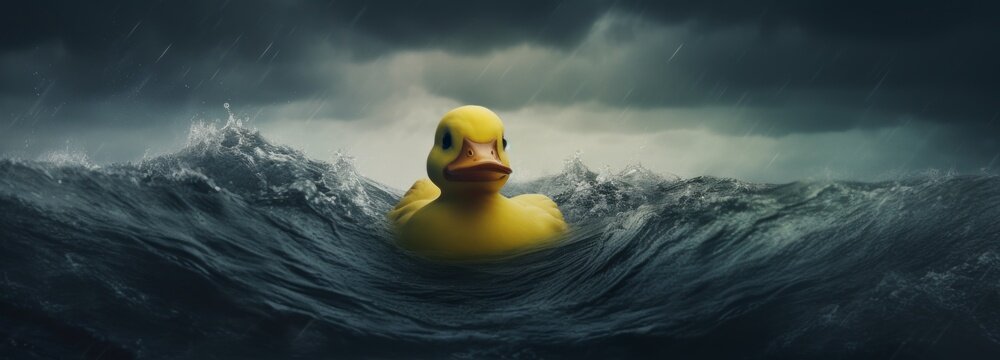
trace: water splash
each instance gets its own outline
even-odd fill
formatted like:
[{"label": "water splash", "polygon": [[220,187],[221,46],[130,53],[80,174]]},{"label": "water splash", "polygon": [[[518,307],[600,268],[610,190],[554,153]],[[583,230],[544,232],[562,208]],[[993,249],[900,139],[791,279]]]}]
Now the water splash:
[{"label": "water splash", "polygon": [[39,156],[37,160],[41,162],[49,163],[57,166],[76,167],[80,167],[90,169],[97,169],[100,167],[94,163],[84,151],[80,150],[72,150],[66,149],[47,152]]}]

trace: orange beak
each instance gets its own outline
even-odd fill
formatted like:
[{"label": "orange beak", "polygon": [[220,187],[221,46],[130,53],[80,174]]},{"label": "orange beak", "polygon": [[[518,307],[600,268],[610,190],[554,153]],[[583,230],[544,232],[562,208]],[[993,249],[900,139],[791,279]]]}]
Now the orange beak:
[{"label": "orange beak", "polygon": [[463,145],[459,156],[444,168],[444,178],[449,181],[457,181],[480,182],[501,180],[511,173],[511,169],[500,161],[496,139],[486,143],[473,142],[467,138],[463,140]]}]

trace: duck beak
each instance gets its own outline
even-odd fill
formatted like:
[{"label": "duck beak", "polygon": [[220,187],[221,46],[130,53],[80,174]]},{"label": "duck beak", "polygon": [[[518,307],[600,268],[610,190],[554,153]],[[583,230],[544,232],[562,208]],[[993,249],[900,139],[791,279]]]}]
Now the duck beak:
[{"label": "duck beak", "polygon": [[474,142],[466,138],[463,141],[463,145],[459,156],[445,167],[444,174],[446,180],[453,181],[464,181],[479,182],[500,180],[504,178],[512,172],[511,168],[505,165],[500,161],[496,139],[486,143],[480,143]]}]

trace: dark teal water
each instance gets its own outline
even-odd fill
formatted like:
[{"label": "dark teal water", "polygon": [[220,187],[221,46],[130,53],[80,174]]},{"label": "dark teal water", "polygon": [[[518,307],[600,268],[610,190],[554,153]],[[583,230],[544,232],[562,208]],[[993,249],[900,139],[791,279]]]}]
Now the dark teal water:
[{"label": "dark teal water", "polygon": [[0,160],[0,358],[302,359],[325,358],[921,358],[1000,358],[1000,178],[993,176],[924,176],[877,183],[807,182],[773,185],[706,177],[681,180],[660,176],[638,167],[600,177],[573,159],[559,175],[509,187],[508,193],[542,192],[555,198],[574,230],[562,245],[511,259],[487,263],[445,264],[421,260],[393,246],[383,216],[400,194],[357,173],[347,158],[329,164],[308,159],[293,149],[269,143],[257,133],[231,123],[227,128],[198,128],[188,146],[179,152],[131,164],[96,167],[83,164]]}]

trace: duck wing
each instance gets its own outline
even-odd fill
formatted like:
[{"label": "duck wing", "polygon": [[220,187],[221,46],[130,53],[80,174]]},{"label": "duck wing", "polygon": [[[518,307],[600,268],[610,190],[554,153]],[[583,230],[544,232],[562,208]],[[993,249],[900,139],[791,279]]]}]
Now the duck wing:
[{"label": "duck wing", "polygon": [[440,190],[429,178],[424,178],[416,181],[404,195],[396,206],[387,215],[388,219],[397,227],[404,225],[414,213],[435,199],[440,195]]},{"label": "duck wing", "polygon": [[544,195],[538,194],[524,194],[511,198],[511,199],[526,206],[536,208],[551,216],[559,223],[564,224],[564,218],[556,203],[550,198]]}]

